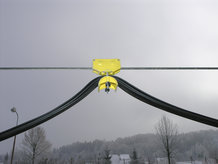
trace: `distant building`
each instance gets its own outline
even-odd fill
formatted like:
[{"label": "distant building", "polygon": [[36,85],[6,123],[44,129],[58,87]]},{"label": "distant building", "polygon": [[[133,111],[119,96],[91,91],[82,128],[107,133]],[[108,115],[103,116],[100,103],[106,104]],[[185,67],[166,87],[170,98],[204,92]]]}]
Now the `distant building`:
[{"label": "distant building", "polygon": [[113,154],[111,158],[111,164],[119,164],[120,162],[120,156],[119,155]]},{"label": "distant building", "polygon": [[[162,158],[156,158],[155,161],[156,164],[168,164],[168,158],[166,157]],[[171,163],[173,164],[177,164],[176,163],[175,159],[171,159]]]},{"label": "distant building", "polygon": [[168,164],[168,159],[166,158],[156,158],[156,164]]},{"label": "distant building", "polygon": [[[120,158],[122,164],[129,164],[131,160],[130,156],[128,155],[130,154],[122,154],[121,153]],[[123,162],[124,163],[122,163],[122,162]]]},{"label": "distant building", "polygon": [[113,154],[111,158],[111,164],[130,164],[131,159],[129,155],[130,154],[124,154],[116,155],[118,154]]}]

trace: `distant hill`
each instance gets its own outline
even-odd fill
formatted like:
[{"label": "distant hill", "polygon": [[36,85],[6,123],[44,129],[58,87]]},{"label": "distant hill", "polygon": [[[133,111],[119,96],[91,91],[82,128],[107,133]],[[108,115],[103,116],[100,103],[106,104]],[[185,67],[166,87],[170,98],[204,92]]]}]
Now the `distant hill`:
[{"label": "distant hill", "polygon": [[[88,160],[92,161],[102,157],[104,155],[104,151],[107,147],[110,150],[111,154],[132,154],[133,149],[136,149],[137,153],[141,159],[145,159],[154,160],[155,157],[165,157],[162,153],[160,144],[155,134],[139,134],[134,136],[116,139],[115,141],[111,141],[95,140],[91,142],[78,142],[63,146],[59,148],[54,150],[52,154],[53,158],[60,159],[64,160],[73,158],[75,160],[81,159]],[[205,131],[200,131],[181,134],[178,136],[179,142],[177,146],[177,152],[175,155],[175,159],[178,161],[185,161],[190,160],[191,157],[194,160],[200,160],[204,158],[211,158],[218,159],[218,130],[203,130]]]},{"label": "distant hill", "polygon": [[[129,154],[131,158],[134,148],[136,151],[140,161],[148,161],[152,164],[156,158],[161,158],[165,157],[162,152],[162,148],[160,142],[155,134],[139,134],[130,137],[120,138],[113,141],[96,140],[89,142],[78,142],[63,146],[52,150],[52,152],[42,160],[46,161],[51,164],[56,163],[68,164],[69,163],[83,164],[86,163],[101,163],[102,159],[104,159],[105,153],[105,149],[110,150],[110,154]],[[178,143],[176,151],[174,155],[175,161],[187,161],[196,160],[200,161],[204,160],[211,158],[218,162],[218,130],[205,130],[203,131],[199,131],[179,134],[178,139]],[[22,151],[17,151],[15,154],[15,161],[21,161],[17,164],[24,164],[25,162],[22,157]],[[6,158],[5,154],[0,157],[0,162]]]}]

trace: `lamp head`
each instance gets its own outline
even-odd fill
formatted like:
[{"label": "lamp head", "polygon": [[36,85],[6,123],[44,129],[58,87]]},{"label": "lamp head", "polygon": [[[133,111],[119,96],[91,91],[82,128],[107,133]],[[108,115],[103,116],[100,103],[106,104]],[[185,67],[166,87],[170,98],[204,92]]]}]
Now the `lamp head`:
[{"label": "lamp head", "polygon": [[16,112],[16,108],[14,106],[11,110],[11,112]]}]

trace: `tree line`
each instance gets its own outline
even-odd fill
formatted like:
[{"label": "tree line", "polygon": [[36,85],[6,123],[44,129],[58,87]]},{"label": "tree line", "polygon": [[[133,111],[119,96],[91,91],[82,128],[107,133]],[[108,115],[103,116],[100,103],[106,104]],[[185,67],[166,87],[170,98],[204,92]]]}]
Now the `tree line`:
[{"label": "tree line", "polygon": [[[131,137],[119,138],[113,141],[95,140],[91,142],[77,142],[57,148],[51,149],[52,144],[47,140],[45,130],[40,126],[25,132],[21,146],[16,150],[14,158],[14,163],[21,164],[60,164],[58,163],[67,164],[82,164],[86,163],[101,164],[109,164],[112,154],[130,154],[132,164],[138,164],[146,161],[150,164],[155,163],[157,158],[167,158],[168,164],[172,164],[176,161],[185,161],[206,160],[211,158],[218,162],[218,130],[209,130],[186,133],[179,133],[178,127],[167,117],[163,116],[157,123],[154,128],[156,132],[155,134],[139,134]],[[10,155],[8,153],[0,157],[5,164],[10,163]]]}]

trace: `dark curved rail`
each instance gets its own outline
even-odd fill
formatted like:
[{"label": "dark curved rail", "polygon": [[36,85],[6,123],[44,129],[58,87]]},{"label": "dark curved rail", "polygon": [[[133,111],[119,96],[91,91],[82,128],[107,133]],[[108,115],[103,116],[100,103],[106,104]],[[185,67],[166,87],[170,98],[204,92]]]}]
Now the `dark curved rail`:
[{"label": "dark curved rail", "polygon": [[[127,93],[140,100],[141,101],[168,112],[172,113],[179,116],[192,120],[208,125],[216,127],[218,127],[218,120],[213,118],[212,118],[180,108],[158,99],[146,93],[124,80],[118,77],[114,76],[118,82],[119,87]],[[93,91],[98,85],[98,80],[103,77],[99,76],[91,81],[80,91],[74,96],[73,97],[54,109],[36,118],[31,120],[12,128],[7,130],[0,133],[0,141],[2,141],[6,139],[21,133],[32,128],[49,120],[60,114],[68,109],[80,101]]]},{"label": "dark curved rail", "polygon": [[49,120],[60,114],[68,109],[80,101],[93,91],[98,85],[98,82],[101,77],[97,77],[91,81],[80,91],[74,96],[73,97],[62,104],[54,109],[38,117],[26,122],[21,124],[17,126],[7,130],[0,133],[0,141],[2,141],[6,139],[21,133],[32,128]]},{"label": "dark curved rail", "polygon": [[146,103],[163,110],[168,112],[185,118],[202,123],[208,125],[215,127],[218,127],[218,120],[213,118],[208,117],[203,115],[186,110],[173,105],[158,99],[148,94],[137,88],[131,84],[124,80],[118,77],[114,76],[118,82],[119,87],[127,93],[140,100],[141,101]]}]

